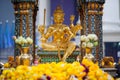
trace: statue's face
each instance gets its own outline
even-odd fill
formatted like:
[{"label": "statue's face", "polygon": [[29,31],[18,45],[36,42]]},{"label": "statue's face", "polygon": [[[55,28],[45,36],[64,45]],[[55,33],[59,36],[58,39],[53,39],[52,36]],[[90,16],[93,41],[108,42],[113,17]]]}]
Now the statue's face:
[{"label": "statue's face", "polygon": [[59,14],[54,14],[54,21],[56,24],[60,24],[63,23],[64,19],[64,15],[62,14],[61,14],[57,13]]}]

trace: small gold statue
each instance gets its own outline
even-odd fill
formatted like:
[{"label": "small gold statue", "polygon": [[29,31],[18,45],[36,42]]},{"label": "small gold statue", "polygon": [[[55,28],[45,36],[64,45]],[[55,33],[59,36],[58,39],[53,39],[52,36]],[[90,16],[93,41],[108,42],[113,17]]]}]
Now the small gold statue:
[{"label": "small gold statue", "polygon": [[[70,29],[67,25],[63,24],[64,18],[64,13],[60,6],[58,6],[54,12],[53,16],[54,18],[54,24],[49,26],[47,30],[46,31],[45,33],[45,24],[41,26],[40,25],[38,29],[41,34],[41,40],[40,38],[41,42],[41,45],[44,50],[50,50],[48,51],[57,50],[58,52],[58,56],[60,60],[65,61],[67,60],[65,59],[69,57],[67,56],[70,56],[74,50],[76,46],[76,44],[74,42],[70,41],[72,37],[73,39],[76,35],[77,31],[81,30],[83,28],[79,25],[74,26],[73,24],[74,18],[73,14],[70,19],[71,21]],[[60,50],[64,50],[64,54],[62,58],[61,58],[60,54]],[[50,42],[49,42],[46,40],[50,37],[52,36],[53,40]]]},{"label": "small gold statue", "polygon": [[109,57],[107,56],[108,57],[103,57],[101,64],[101,67],[106,68],[114,68],[115,67],[114,62],[114,58],[110,56]]}]

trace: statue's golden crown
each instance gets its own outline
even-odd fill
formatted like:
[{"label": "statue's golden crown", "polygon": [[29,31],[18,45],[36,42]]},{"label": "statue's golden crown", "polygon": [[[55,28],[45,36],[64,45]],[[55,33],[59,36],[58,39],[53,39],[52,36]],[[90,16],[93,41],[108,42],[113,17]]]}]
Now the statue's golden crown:
[{"label": "statue's golden crown", "polygon": [[54,14],[64,14],[64,12],[61,7],[62,6],[57,6],[56,11],[55,9]]}]

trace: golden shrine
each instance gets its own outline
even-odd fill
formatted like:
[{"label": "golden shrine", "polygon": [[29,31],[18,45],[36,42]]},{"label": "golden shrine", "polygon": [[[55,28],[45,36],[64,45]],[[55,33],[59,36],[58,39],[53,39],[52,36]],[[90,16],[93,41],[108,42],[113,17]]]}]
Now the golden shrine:
[{"label": "golden shrine", "polygon": [[[54,16],[54,20],[55,24],[49,26],[49,30],[48,28],[46,33],[45,26],[45,24],[44,24],[39,27],[39,31],[42,37],[41,38],[42,45],[41,45],[44,50],[42,51],[40,51],[40,54],[45,52],[44,51],[50,51],[57,50],[56,54],[57,52],[58,54],[59,60],[65,61],[72,53],[75,49],[75,45],[74,42],[70,41],[70,39],[75,37],[77,32],[80,30],[81,35],[96,34],[98,37],[98,46],[95,47],[97,48],[94,48],[93,54],[98,62],[102,59],[103,52],[102,43],[102,17],[103,5],[105,1],[97,1],[96,3],[91,1],[84,1],[78,0],[78,13],[80,13],[80,15],[81,25],[75,25],[73,24],[74,18],[73,14],[72,16],[71,14],[70,21],[71,22],[69,28],[67,25],[63,24],[64,18],[64,14],[63,10],[59,7],[56,9],[53,16]],[[12,1],[14,5],[16,20],[16,27],[15,36],[19,36],[28,37],[28,36],[33,39],[33,45],[30,46],[29,53],[32,54],[33,52],[33,59],[35,59],[35,37],[35,31],[36,29],[35,24],[36,16],[38,8],[38,1],[36,0],[35,1],[29,0],[25,3],[23,3],[25,2],[20,0],[16,1],[12,0]],[[80,59],[82,59],[86,52],[85,53],[85,49],[81,48],[78,52],[77,50],[78,54],[76,54],[82,58]],[[20,51],[19,50],[16,46],[15,48],[15,56],[19,55]],[[52,41],[48,43],[47,40],[50,36],[54,36]],[[60,53],[61,51],[63,54],[63,56],[61,58]],[[47,55],[43,57],[45,57],[50,54],[45,54],[43,55]],[[74,56],[74,60],[76,60],[75,58]],[[31,18],[32,22],[30,20]],[[51,55],[53,53],[52,51]],[[63,51],[60,50],[65,50]],[[30,15],[32,16],[29,16]],[[80,53],[82,54],[79,54]]]},{"label": "golden shrine", "polygon": [[[21,36],[25,37],[29,37],[33,39],[33,45],[29,45],[29,54],[33,52],[33,64],[29,66],[28,62],[30,61],[26,62],[28,59],[24,56],[22,60],[24,64],[19,64],[16,65],[15,68],[10,68],[9,65],[11,61],[9,61],[6,67],[10,69],[5,69],[0,77],[1,80],[8,80],[6,79],[15,80],[25,80],[23,79],[32,80],[114,80],[113,77],[99,68],[99,62],[102,58],[102,47],[101,49],[102,43],[102,37],[101,20],[103,7],[104,1],[102,1],[96,0],[95,2],[91,0],[78,0],[79,6],[79,10],[81,18],[80,17],[82,25],[76,24],[78,25],[74,25],[73,23],[75,15],[71,15],[70,18],[71,23],[69,27],[67,25],[63,24],[64,18],[64,12],[60,6],[58,6],[55,10],[53,15],[54,19],[54,24],[50,25],[45,31],[45,24],[41,25],[40,25],[38,29],[41,35],[40,41],[42,42],[42,47],[43,51],[39,51],[42,53],[45,51],[49,54],[44,54],[40,55],[38,51],[39,56],[43,59],[47,56],[52,59],[50,60],[52,61],[46,61],[46,62],[41,60],[39,63],[35,64],[36,62],[35,43],[35,20],[37,9],[36,10],[38,4],[36,0],[29,0],[24,3],[24,1],[14,0],[12,0],[14,5],[16,18],[17,17],[19,17],[20,21],[16,19],[16,23],[20,23],[20,25],[16,25],[16,35],[14,35],[18,37]],[[81,49],[77,51],[78,53],[75,57],[73,53],[74,53],[76,48],[76,44],[70,40],[74,38],[79,30],[81,31],[81,35],[85,36],[90,34],[91,35],[87,38],[88,37],[82,37],[83,41],[85,41],[85,43],[78,49]],[[95,54],[93,54],[93,55],[96,60],[95,62],[94,62],[86,57],[84,59],[85,54],[92,54],[92,49],[94,50]],[[26,21],[27,26],[22,26],[23,22],[22,21],[22,16],[27,17],[25,21]],[[74,56],[74,60],[69,63],[68,64],[67,60],[70,56]],[[16,43],[15,50],[15,54],[20,53]],[[23,50],[23,54],[20,55],[27,54],[28,51],[27,50]],[[52,35],[52,41],[48,42],[48,38],[51,37]],[[59,61],[53,60],[55,55],[57,55],[57,60]],[[33,23],[29,23],[29,19],[33,19]],[[28,11],[31,7],[32,13]],[[89,42],[93,39],[95,40],[91,43]],[[32,26],[28,24],[32,24],[34,26]],[[25,63],[24,63],[24,59],[26,59]],[[17,60],[15,64],[19,62]],[[78,58],[79,59],[81,59],[80,63]],[[28,14],[33,14],[30,16]],[[13,62],[13,56],[12,58],[12,62]],[[94,16],[94,20],[92,20],[93,18]],[[99,17],[99,19],[97,18],[95,17]],[[26,41],[22,41],[25,42],[26,45]],[[61,57],[61,53],[62,51],[62,55]],[[94,24],[90,24],[93,23],[94,21]],[[98,43],[95,42],[99,41],[98,42]],[[52,53],[56,52],[55,53],[55,54]],[[20,7],[20,12],[19,10]],[[76,60],[77,57],[78,59]],[[27,66],[25,65],[28,64]]]}]

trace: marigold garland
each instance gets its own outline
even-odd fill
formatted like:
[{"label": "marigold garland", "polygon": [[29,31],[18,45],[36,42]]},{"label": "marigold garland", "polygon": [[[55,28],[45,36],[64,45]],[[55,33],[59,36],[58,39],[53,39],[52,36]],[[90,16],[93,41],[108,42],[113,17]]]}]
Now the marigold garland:
[{"label": "marigold garland", "polygon": [[[55,62],[43,64],[40,64],[36,66],[32,66],[30,67],[21,65],[16,68],[5,69],[2,74],[1,76],[0,74],[0,80],[108,80],[108,74],[101,70],[98,65],[93,63],[92,61],[85,59],[84,58],[81,64],[78,62],[69,63],[61,62],[57,63]],[[114,80],[112,77],[111,80]]]}]

